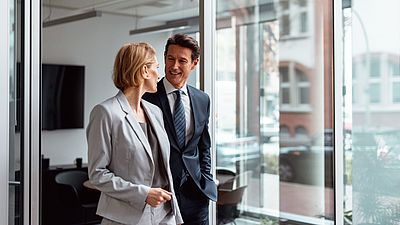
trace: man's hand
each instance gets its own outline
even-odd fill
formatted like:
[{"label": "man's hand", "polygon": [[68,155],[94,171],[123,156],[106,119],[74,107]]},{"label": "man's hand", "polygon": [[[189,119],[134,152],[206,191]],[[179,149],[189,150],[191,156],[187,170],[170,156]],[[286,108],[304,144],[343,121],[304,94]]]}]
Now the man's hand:
[{"label": "man's hand", "polygon": [[161,188],[150,188],[150,190],[147,196],[146,201],[146,202],[154,208],[160,205],[162,203],[171,200],[172,193],[165,190]]}]

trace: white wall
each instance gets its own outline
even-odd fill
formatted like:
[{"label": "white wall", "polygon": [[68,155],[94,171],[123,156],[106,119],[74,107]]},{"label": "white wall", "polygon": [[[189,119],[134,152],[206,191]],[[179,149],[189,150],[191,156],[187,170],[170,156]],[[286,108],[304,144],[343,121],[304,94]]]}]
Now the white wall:
[{"label": "white wall", "polygon": [[[86,128],[89,118],[90,112],[94,105],[116,94],[117,90],[113,85],[111,77],[114,58],[118,50],[124,43],[129,42],[145,41],[150,43],[156,48],[161,70],[161,76],[163,76],[163,52],[165,43],[170,33],[162,33],[132,36],[129,35],[129,30],[133,28],[134,22],[134,18],[103,14],[102,17],[83,20],[66,24],[43,28],[42,37],[42,63],[49,63],[70,64],[85,65],[85,95],[84,122]],[[72,164],[77,157],[82,157],[85,164],[87,161],[87,147],[86,142],[85,129],[65,129],[67,130],[42,131],[42,147],[41,151],[46,158],[50,158],[50,165]]]}]

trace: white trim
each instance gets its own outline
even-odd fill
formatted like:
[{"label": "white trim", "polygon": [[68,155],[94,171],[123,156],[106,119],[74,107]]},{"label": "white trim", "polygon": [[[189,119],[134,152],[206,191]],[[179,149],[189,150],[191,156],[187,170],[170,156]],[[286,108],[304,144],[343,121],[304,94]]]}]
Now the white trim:
[{"label": "white trim", "polygon": [[24,35],[22,40],[24,44],[23,55],[24,57],[23,61],[24,75],[24,105],[21,107],[24,112],[24,122],[22,131],[24,132],[23,147],[23,159],[20,160],[23,164],[24,172],[23,170],[24,178],[22,181],[23,189],[23,225],[39,225],[39,202],[40,198],[39,193],[39,186],[40,178],[39,173],[40,137],[39,120],[40,122],[39,109],[39,92],[40,88],[39,84],[40,66],[40,37],[41,21],[40,12],[41,6],[39,0],[24,1],[24,7],[25,11],[21,12],[24,22]]},{"label": "white trim", "polygon": [[343,104],[344,100],[343,91],[344,84],[343,79],[344,68],[343,64],[344,60],[344,47],[343,42],[344,38],[342,17],[343,13],[342,8],[342,1],[333,1],[333,23],[334,35],[333,39],[334,49],[333,53],[334,59],[334,80],[333,78],[334,86],[334,144],[334,165],[335,175],[334,179],[335,199],[334,203],[335,205],[335,216],[334,220],[336,225],[343,225],[344,217],[344,177],[344,159],[343,142],[344,138],[343,129],[343,117],[344,113]]},{"label": "white trim", "polygon": [[9,127],[9,63],[10,31],[9,27],[10,15],[10,5],[8,0],[0,0],[0,48],[0,105],[3,107],[0,107],[0,180],[0,224],[9,224],[8,222],[9,186],[8,182],[9,178],[8,174],[9,170]]},{"label": "white trim", "polygon": [[[371,103],[369,109],[370,112],[373,113],[398,113],[398,112],[400,109],[400,103],[383,104],[379,103],[375,104]],[[353,113],[365,113],[365,106],[362,106],[358,104],[356,106],[353,102]]]},{"label": "white trim", "polygon": [[[215,76],[216,72],[215,61],[216,63],[215,56],[215,44],[216,22],[216,1],[201,0],[199,4],[200,14],[200,43],[201,48],[200,79],[200,87],[210,96],[211,100],[211,106],[209,126],[209,130],[211,138],[211,144],[212,171],[215,178],[216,160],[216,156],[215,131],[216,121],[214,120],[215,116]],[[216,224],[216,203],[210,204],[210,209],[209,218],[210,224]]]},{"label": "white trim", "polygon": [[21,166],[23,162],[23,179],[21,182],[23,189],[22,196],[23,194],[23,208],[22,206],[23,214],[23,225],[30,225],[30,182],[31,178],[30,171],[30,118],[30,77],[30,67],[31,41],[30,43],[31,31],[30,27],[31,21],[31,1],[25,1],[20,4],[24,4],[23,11],[20,12],[24,21],[20,21],[24,24],[23,29],[24,36],[21,36],[21,41],[23,42],[24,48],[20,50],[23,52],[23,65],[22,65],[24,73],[20,75],[23,76],[24,84],[24,95],[22,96],[24,104],[21,106],[21,110],[23,110],[23,122],[23,128],[20,133],[24,132],[21,140],[23,144],[21,150],[23,153],[21,156]]},{"label": "white trim", "polygon": [[[30,184],[30,225],[39,225],[40,205],[40,172],[39,168],[40,162],[40,136],[41,132],[40,127],[40,78],[41,58],[40,49],[41,37],[40,33],[41,29],[41,0],[32,0],[31,10],[31,52],[30,56],[31,66],[30,70],[31,80],[30,95],[31,93],[30,104],[30,120],[28,120],[30,124],[30,140],[29,144],[30,150],[30,180],[25,180],[25,182]],[[26,157],[24,161],[28,161]]]}]

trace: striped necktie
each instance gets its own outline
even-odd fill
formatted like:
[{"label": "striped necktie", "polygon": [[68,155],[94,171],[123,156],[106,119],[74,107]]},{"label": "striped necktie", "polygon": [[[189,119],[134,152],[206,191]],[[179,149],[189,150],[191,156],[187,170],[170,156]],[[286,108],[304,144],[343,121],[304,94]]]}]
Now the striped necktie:
[{"label": "striped necktie", "polygon": [[186,127],[185,112],[181,97],[181,90],[177,90],[173,92],[176,94],[176,98],[174,108],[174,123],[177,137],[178,143],[180,149],[183,150],[183,149],[185,145],[185,131]]}]

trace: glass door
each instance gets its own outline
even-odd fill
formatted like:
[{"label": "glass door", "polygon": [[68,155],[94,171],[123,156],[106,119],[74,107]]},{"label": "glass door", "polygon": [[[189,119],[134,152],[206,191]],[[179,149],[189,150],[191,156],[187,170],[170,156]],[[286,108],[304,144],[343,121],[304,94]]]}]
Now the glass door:
[{"label": "glass door", "polygon": [[10,1],[10,34],[9,38],[10,42],[9,57],[9,123],[9,196],[8,225],[18,225],[23,223],[22,213],[23,203],[23,187],[22,183],[24,175],[23,170],[23,157],[22,150],[24,145],[23,140],[24,129],[23,122],[23,104],[24,76],[22,50],[22,34],[21,30],[23,29],[22,16],[23,2]]},{"label": "glass door", "polygon": [[344,224],[364,225],[369,224],[383,224],[388,225],[400,223],[400,196],[399,192],[400,176],[400,125],[397,121],[400,115],[400,31],[397,27],[400,20],[399,10],[400,2],[395,0],[383,0],[378,2],[371,0],[353,0],[349,6],[343,11],[344,25],[345,56],[346,60],[344,67],[346,94],[343,121],[346,130],[345,134],[348,138],[344,146],[351,154],[346,155],[345,168],[344,208],[345,212]]},{"label": "glass door", "polygon": [[23,136],[24,132],[23,119],[23,104],[24,76],[22,50],[22,41],[21,30],[23,29],[22,18],[21,14],[24,2],[9,1],[9,10],[10,15],[9,24],[10,29],[9,32],[9,76],[9,132],[9,175],[8,173],[9,178],[8,225],[19,225],[23,223],[23,179],[24,175],[23,170],[23,157],[22,150],[24,145]]},{"label": "glass door", "polygon": [[333,51],[332,42],[329,38],[332,33],[332,6],[325,1],[299,0],[273,0],[269,1],[241,1],[234,4],[230,1],[216,1],[216,70],[214,99],[216,106],[216,164],[219,196],[224,196],[217,201],[217,220],[219,224],[228,221],[244,224],[254,222],[262,224],[334,224],[334,197],[333,162],[334,158],[332,104],[333,75],[331,70]]}]

